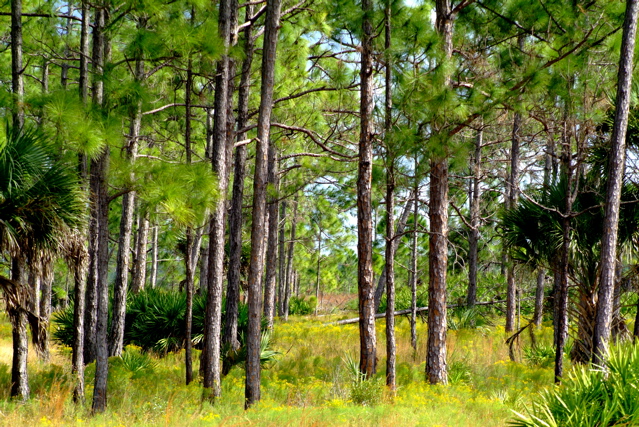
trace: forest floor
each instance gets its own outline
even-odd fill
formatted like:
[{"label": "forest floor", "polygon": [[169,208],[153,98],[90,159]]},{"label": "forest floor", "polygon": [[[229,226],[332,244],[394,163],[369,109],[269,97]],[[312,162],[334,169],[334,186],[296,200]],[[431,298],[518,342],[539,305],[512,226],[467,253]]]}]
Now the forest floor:
[{"label": "forest floor", "polygon": [[[384,320],[378,320],[378,377],[369,382],[359,383],[351,368],[357,361],[359,343],[357,325],[335,326],[329,321],[352,317],[352,313],[319,317],[293,317],[286,323],[276,323],[273,336],[273,348],[280,353],[275,362],[262,371],[262,401],[250,411],[243,411],[244,380],[242,367],[235,367],[223,381],[223,397],[214,405],[201,401],[202,389],[199,383],[184,386],[184,352],[161,356],[142,354],[138,348],[128,346],[124,357],[110,360],[108,410],[102,415],[90,417],[90,408],[94,365],[88,365],[86,373],[87,405],[77,407],[72,403],[70,381],[70,349],[53,345],[51,363],[38,362],[30,351],[29,368],[32,397],[28,403],[20,404],[9,400],[11,349],[11,332],[6,316],[0,316],[0,424],[9,426],[62,425],[131,426],[135,425],[172,426],[180,425],[339,426],[389,426],[412,425],[437,426],[503,426],[528,404],[537,391],[552,384],[552,358],[542,351],[552,343],[551,327],[544,327],[536,332],[539,351],[531,353],[528,334],[522,338],[517,355],[522,362],[509,361],[503,326],[495,325],[448,331],[448,347],[450,386],[430,386],[424,382],[426,325],[418,321],[418,350],[414,352],[410,344],[410,329],[408,319],[401,317],[397,323],[397,372],[398,390],[394,397],[388,394],[384,385],[385,357]],[[194,359],[194,371],[199,367],[197,350]]]}]

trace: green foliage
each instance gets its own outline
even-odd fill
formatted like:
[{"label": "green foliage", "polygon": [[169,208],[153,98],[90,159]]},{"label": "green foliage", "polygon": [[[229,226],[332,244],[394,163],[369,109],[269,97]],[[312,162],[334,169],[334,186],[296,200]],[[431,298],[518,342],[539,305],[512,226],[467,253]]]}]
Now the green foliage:
[{"label": "green foliage", "polygon": [[313,314],[317,306],[317,300],[315,296],[311,296],[307,297],[303,296],[298,297],[296,296],[291,296],[289,302],[289,314],[294,315],[306,315]]},{"label": "green foliage", "polygon": [[120,366],[125,370],[132,374],[133,378],[152,373],[157,364],[148,354],[140,351],[139,348],[130,345],[125,347],[125,350],[121,356],[117,357],[113,363],[114,366]]},{"label": "green foliage", "polygon": [[348,352],[342,359],[345,370],[350,379],[349,396],[349,400],[358,405],[367,406],[374,406],[380,403],[382,399],[384,390],[384,384],[381,377],[368,378],[360,372],[358,364]]},{"label": "green foliage", "polygon": [[548,368],[553,366],[555,358],[556,351],[552,346],[548,345],[533,345],[535,346],[525,347],[524,349],[523,358],[529,365],[539,367]]},{"label": "green foliage", "polygon": [[[412,299],[411,292],[411,288],[402,286],[396,290],[395,301],[395,310],[402,310],[411,308],[411,303]],[[416,303],[417,307],[424,307],[428,305],[428,296],[426,291],[418,290],[417,293]],[[380,301],[380,306],[378,312],[385,312],[387,307],[386,298],[386,294],[384,293]]]},{"label": "green foliage", "polygon": [[563,380],[561,385],[545,390],[533,404],[527,408],[526,414],[517,413],[518,419],[511,421],[510,425],[523,427],[544,426],[562,426],[566,427],[589,426],[637,425],[639,421],[639,391],[636,386],[639,380],[639,346],[626,344],[612,347],[607,358],[607,370],[578,366]]},{"label": "green foliage", "polygon": [[481,307],[476,306],[471,308],[461,307],[449,311],[448,323],[448,327],[450,330],[473,329],[475,328],[485,330],[494,324],[482,313]]}]

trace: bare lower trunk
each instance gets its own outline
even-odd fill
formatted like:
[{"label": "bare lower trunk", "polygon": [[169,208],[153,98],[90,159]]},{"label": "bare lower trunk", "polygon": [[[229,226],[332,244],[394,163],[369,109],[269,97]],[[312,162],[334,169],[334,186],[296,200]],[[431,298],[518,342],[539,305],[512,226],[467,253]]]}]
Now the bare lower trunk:
[{"label": "bare lower trunk", "polygon": [[556,297],[557,316],[556,325],[556,339],[555,372],[555,382],[560,383],[563,373],[563,357],[565,344],[567,339],[568,331],[568,262],[570,239],[570,219],[565,217],[562,221],[563,238],[561,257],[559,266],[560,270],[560,279]]},{"label": "bare lower trunk", "polygon": [[[233,142],[228,137],[228,125],[229,101],[231,97],[230,78],[230,58],[226,53],[217,63],[216,87],[214,105],[213,141],[211,157],[213,172],[217,175],[220,198],[212,209],[209,232],[209,257],[208,286],[203,360],[204,368],[203,385],[205,389],[206,397],[213,402],[221,396],[221,368],[220,364],[221,346],[221,325],[224,246],[226,202],[226,196],[229,176],[228,171],[229,167],[227,157],[229,150],[228,144]],[[218,30],[223,43],[227,49],[231,44],[231,32],[233,9],[237,4],[231,0],[223,0],[220,2]]]},{"label": "bare lower trunk", "polygon": [[72,358],[72,375],[74,384],[73,393],[73,400],[77,403],[83,403],[85,398],[84,361],[84,339],[85,333],[84,328],[85,312],[85,281],[86,271],[85,267],[86,255],[84,247],[82,243],[79,239],[74,239],[75,241],[72,247],[73,251],[70,257],[73,268],[74,284],[74,322],[73,335]]},{"label": "bare lower trunk", "polygon": [[505,332],[508,333],[513,332],[515,328],[516,314],[516,304],[517,287],[515,283],[514,266],[510,263],[507,268],[507,294],[506,313],[506,317]]},{"label": "bare lower trunk", "polygon": [[145,210],[139,213],[136,243],[136,248],[134,260],[132,281],[131,286],[131,292],[138,293],[145,288],[146,278],[147,250],[149,225],[148,212],[142,207],[139,208]]},{"label": "bare lower trunk", "polygon": [[471,180],[469,201],[470,207],[470,227],[468,240],[469,244],[468,290],[467,291],[467,306],[471,307],[475,306],[477,295],[478,250],[480,217],[480,202],[481,196],[480,192],[481,170],[481,150],[483,142],[483,129],[478,129],[475,141],[475,151],[472,160],[473,176]]},{"label": "bare lower trunk", "polygon": [[186,231],[186,252],[184,260],[185,261],[186,279],[186,301],[185,324],[185,357],[186,385],[189,385],[193,379],[192,358],[192,323],[193,305],[194,283],[194,268],[195,264],[191,262],[191,260],[193,249],[193,230],[189,227]]},{"label": "bare lower trunk", "polygon": [[[277,268],[278,262],[277,258],[278,240],[278,217],[279,203],[277,200],[277,195],[272,195],[268,205],[268,236],[266,258],[266,263],[265,267],[266,271],[264,301],[264,314],[267,320],[267,327],[272,330],[275,312],[275,302],[277,279]],[[277,148],[272,140],[269,145],[268,161],[269,165],[267,185],[271,186],[274,190],[278,188],[277,168]]]},{"label": "bare lower trunk", "polygon": [[[396,227],[395,234],[399,235],[404,232],[413,204],[414,199],[412,194],[404,207],[402,213]],[[381,298],[386,288],[386,266],[384,265],[378,281],[375,293],[375,308],[376,312],[379,311],[379,307],[381,303]],[[393,239],[394,250],[396,252],[399,246],[401,239]]]},{"label": "bare lower trunk", "polygon": [[157,284],[158,262],[158,225],[154,225],[152,233],[152,251],[151,249],[152,256],[150,276],[150,285],[152,289],[156,289],[155,288]]},{"label": "bare lower trunk", "polygon": [[630,105],[634,51],[639,10],[639,0],[628,0],[625,17],[619,67],[615,117],[611,141],[611,151],[609,160],[604,222],[601,248],[600,279],[597,313],[595,326],[593,362],[601,364],[604,360],[606,348],[610,339],[613,311],[613,294],[615,279],[615,269],[620,200],[623,183],[625,165],[626,135]]},{"label": "bare lower trunk", "polygon": [[411,312],[410,319],[411,341],[411,345],[415,353],[417,350],[417,338],[416,327],[417,305],[417,277],[418,273],[417,256],[417,240],[418,210],[419,206],[418,199],[418,194],[417,161],[415,161],[415,176],[414,195],[415,199],[413,207],[414,229],[412,235],[411,268],[410,282],[411,296]]},{"label": "bare lower trunk", "polygon": [[261,323],[261,284],[264,256],[264,245],[266,210],[266,187],[268,167],[267,160],[267,154],[270,137],[270,123],[273,104],[273,92],[275,73],[275,63],[277,43],[280,20],[281,0],[275,0],[267,3],[266,10],[263,51],[261,71],[261,95],[258,119],[256,157],[253,192],[253,208],[251,236],[251,252],[248,283],[249,291],[248,303],[249,314],[248,327],[245,396],[245,408],[249,408],[260,399],[261,368],[260,363]]},{"label": "bare lower trunk", "polygon": [[41,260],[41,274],[39,310],[40,320],[45,326],[40,328],[45,335],[43,338],[40,348],[36,347],[39,356],[43,361],[48,362],[50,358],[49,343],[49,326],[52,309],[52,287],[54,278],[53,261],[51,254],[44,254]]},{"label": "bare lower trunk", "polygon": [[278,240],[278,274],[277,297],[277,302],[276,304],[278,315],[282,319],[284,315],[283,311],[284,305],[284,290],[286,286],[285,281],[286,283],[285,256],[285,234],[286,214],[287,204],[285,200],[281,204],[279,215]]},{"label": "bare lower trunk", "polygon": [[[11,397],[24,401],[28,400],[30,393],[28,381],[27,363],[28,353],[27,320],[27,313],[24,307],[7,307],[8,314],[12,329],[13,350],[11,376],[11,389],[10,393]],[[12,267],[11,272],[12,280],[20,284],[26,283],[25,260],[19,255],[12,258]]]},{"label": "bare lower trunk", "polygon": [[535,308],[533,318],[533,322],[537,327],[541,327],[542,323],[543,313],[544,293],[545,269],[539,269],[537,276],[537,282],[535,298]]},{"label": "bare lower trunk", "polygon": [[291,220],[291,227],[290,238],[288,246],[286,265],[286,278],[284,292],[283,309],[284,321],[288,320],[290,296],[291,296],[291,292],[294,286],[293,260],[296,235],[298,200],[297,194],[294,201],[293,214]]},{"label": "bare lower trunk", "polygon": [[24,124],[24,113],[23,100],[24,96],[23,69],[23,63],[22,59],[23,53],[22,48],[23,44],[22,29],[22,0],[11,0],[11,58],[12,80],[13,104],[13,124],[14,128],[21,128]]},{"label": "bare lower trunk", "polygon": [[394,206],[394,172],[391,164],[391,169],[387,172],[386,207],[387,224],[386,235],[385,264],[387,273],[386,278],[386,294],[387,298],[386,319],[386,351],[387,355],[386,368],[386,383],[392,392],[396,389],[396,356],[395,333],[395,284],[394,261],[395,254],[393,241],[394,235],[394,220],[393,216]]},{"label": "bare lower trunk", "polygon": [[429,298],[427,351],[426,370],[427,380],[432,384],[447,384],[446,341],[447,317],[446,296],[446,280],[448,249],[447,245],[448,225],[448,166],[446,160],[431,161],[430,188],[430,207],[429,212],[431,228],[429,242]]},{"label": "bare lower trunk", "polygon": [[371,0],[362,0],[362,13],[363,11],[360,81],[360,131],[357,187],[358,257],[358,290],[359,304],[360,372],[367,378],[371,378],[376,372],[377,362],[376,351],[375,308],[372,263],[372,251],[373,231],[371,189],[373,153],[372,147],[373,131],[373,119],[372,115],[374,106],[373,91],[373,16],[373,4]]}]

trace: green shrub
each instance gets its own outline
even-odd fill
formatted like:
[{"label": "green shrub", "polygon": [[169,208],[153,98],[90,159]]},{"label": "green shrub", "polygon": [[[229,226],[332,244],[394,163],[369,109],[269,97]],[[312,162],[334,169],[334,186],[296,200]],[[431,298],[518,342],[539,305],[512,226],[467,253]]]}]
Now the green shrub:
[{"label": "green shrub", "polygon": [[636,386],[639,382],[639,348],[635,345],[612,346],[608,354],[607,371],[581,366],[577,367],[564,378],[561,386],[551,388],[541,392],[535,402],[528,408],[526,414],[517,414],[518,419],[510,421],[511,426],[563,426],[567,427],[590,426],[611,426],[620,425],[627,426],[639,424],[639,390]]},{"label": "green shrub", "polygon": [[[401,287],[396,290],[395,303],[395,309],[398,310],[410,309],[411,307],[412,298],[411,289],[408,287]],[[418,289],[416,297],[416,301],[417,307],[424,307],[428,305],[428,296],[425,290]],[[385,312],[387,307],[386,298],[386,294],[384,293],[380,301],[380,305],[378,311],[380,313]]]},{"label": "green shrub", "polygon": [[554,363],[555,357],[555,350],[552,346],[548,345],[535,345],[537,346],[525,347],[524,350],[523,359],[531,366],[538,367],[547,368],[551,367]]},{"label": "green shrub", "polygon": [[313,314],[317,306],[317,300],[315,296],[306,297],[302,296],[301,297],[291,296],[289,303],[289,314],[294,315],[306,315]]},{"label": "green shrub", "polygon": [[477,328],[481,330],[493,325],[482,313],[479,307],[465,308],[467,307],[460,307],[449,311],[448,322],[448,327],[450,330],[473,329]]}]

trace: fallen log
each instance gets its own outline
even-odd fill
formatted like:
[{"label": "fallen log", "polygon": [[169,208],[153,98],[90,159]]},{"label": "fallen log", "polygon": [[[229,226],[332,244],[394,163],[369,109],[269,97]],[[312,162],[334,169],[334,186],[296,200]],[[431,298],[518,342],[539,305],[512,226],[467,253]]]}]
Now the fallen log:
[{"label": "fallen log", "polygon": [[[355,318],[349,319],[326,323],[326,325],[342,325],[358,323],[359,321],[359,317]],[[507,300],[498,300],[494,301],[481,302],[475,303],[475,306],[484,306],[496,304],[501,303],[505,303]],[[403,310],[395,311],[394,316],[406,315],[411,313],[411,309],[405,309]],[[456,308],[461,306],[465,306],[467,304],[451,304],[446,306],[449,308]],[[429,307],[420,307],[416,309],[416,313],[427,311]],[[385,318],[386,313],[379,313],[375,315],[375,319]],[[526,298],[523,300],[535,298],[533,296],[529,298]]]}]

